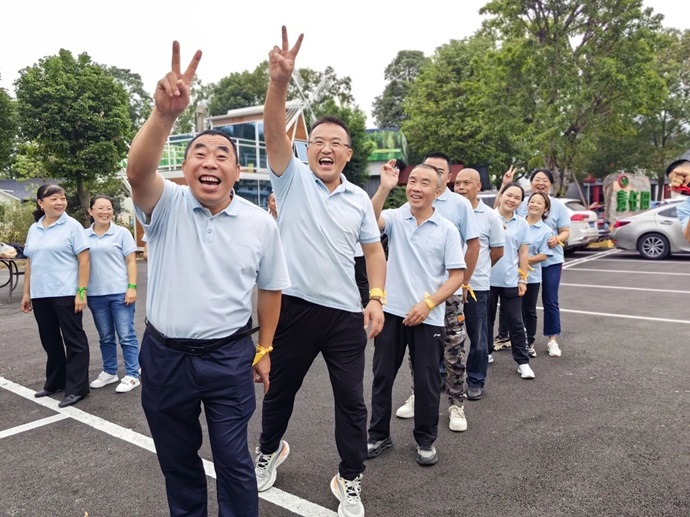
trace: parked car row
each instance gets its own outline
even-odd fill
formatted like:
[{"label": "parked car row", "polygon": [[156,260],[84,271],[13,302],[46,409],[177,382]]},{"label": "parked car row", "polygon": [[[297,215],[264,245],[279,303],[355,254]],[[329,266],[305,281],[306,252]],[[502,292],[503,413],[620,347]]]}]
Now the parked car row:
[{"label": "parked car row", "polygon": [[637,251],[644,259],[659,260],[666,258],[675,253],[685,253],[690,252],[690,243],[683,237],[683,230],[677,216],[676,209],[683,199],[679,198],[661,202],[655,207],[640,213],[615,220],[611,237],[616,247],[625,250]]}]

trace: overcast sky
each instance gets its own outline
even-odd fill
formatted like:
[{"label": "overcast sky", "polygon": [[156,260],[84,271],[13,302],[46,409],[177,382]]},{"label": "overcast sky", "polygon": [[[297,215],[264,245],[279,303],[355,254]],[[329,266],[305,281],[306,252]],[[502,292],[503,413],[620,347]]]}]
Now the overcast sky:
[{"label": "overcast sky", "polygon": [[[400,50],[421,50],[429,57],[439,45],[472,35],[481,25],[480,9],[487,0],[427,0],[411,3],[352,0],[329,2],[309,0],[291,2],[268,0],[186,1],[170,0],[163,2],[123,0],[108,3],[79,0],[6,0],[1,4],[2,22],[0,32],[0,86],[14,96],[13,82],[18,78],[20,69],[35,64],[43,57],[57,54],[62,47],[76,54],[87,52],[95,62],[128,69],[140,74],[148,91],[152,94],[156,83],[170,68],[170,50],[173,39],[180,40],[183,66],[187,63],[195,50],[201,49],[204,54],[197,74],[204,83],[214,82],[231,73],[254,69],[266,56],[274,44],[280,44],[280,29],[283,24],[287,26],[291,44],[301,31],[306,35],[296,66],[322,70],[331,65],[339,77],[350,76],[356,103],[369,115],[374,98],[381,94],[385,85],[384,70]],[[690,3],[686,0],[644,0],[646,5],[665,15],[665,25],[682,29],[690,28]]]}]

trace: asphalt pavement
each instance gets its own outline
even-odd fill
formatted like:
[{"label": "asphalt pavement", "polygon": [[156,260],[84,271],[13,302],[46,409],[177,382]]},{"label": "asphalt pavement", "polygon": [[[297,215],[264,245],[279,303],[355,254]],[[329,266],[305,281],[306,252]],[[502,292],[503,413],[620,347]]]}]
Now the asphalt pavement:
[{"label": "asphalt pavement", "polygon": [[[421,516],[690,516],[690,355],[687,350],[690,333],[690,256],[677,256],[665,261],[642,261],[636,253],[592,249],[569,258],[563,273],[560,295],[562,314],[561,359],[547,356],[545,338],[536,340],[537,357],[531,361],[537,379],[521,380],[509,351],[496,352],[483,399],[465,403],[469,429],[459,434],[449,430],[445,396],[441,403],[437,466],[423,468],[416,464],[411,421],[392,418],[393,447],[368,463],[361,494],[368,517]],[[57,409],[60,398],[35,399],[32,394],[43,387],[45,362],[34,318],[18,310],[22,280],[11,304],[4,289],[0,291],[0,516],[160,516],[168,514],[164,485],[140,403],[140,387],[127,394],[116,394],[113,385],[95,391],[73,408]],[[286,436],[293,452],[279,469],[275,489],[262,494],[260,514],[267,516],[334,516],[338,505],[328,486],[339,462],[333,435],[333,399],[325,363],[318,357],[301,389]],[[83,318],[91,346],[91,379],[102,370],[97,335],[89,310]],[[147,264],[140,261],[136,325],[141,337],[144,328]],[[199,454],[207,461],[210,515],[217,514],[211,452],[206,439]],[[404,363],[393,390],[395,408],[409,396],[410,376]],[[257,386],[258,408],[249,426],[251,448],[258,442],[262,393]],[[373,342],[367,348],[366,399],[370,400]]]}]

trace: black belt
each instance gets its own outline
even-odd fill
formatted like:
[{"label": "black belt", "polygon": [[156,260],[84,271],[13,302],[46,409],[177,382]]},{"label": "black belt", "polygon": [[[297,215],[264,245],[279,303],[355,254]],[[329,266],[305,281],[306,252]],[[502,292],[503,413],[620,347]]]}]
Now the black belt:
[{"label": "black belt", "polygon": [[161,343],[168,348],[188,354],[198,356],[212,352],[230,343],[251,335],[260,329],[257,327],[251,328],[251,318],[245,326],[232,335],[218,339],[209,339],[205,340],[191,339],[169,338],[160,333],[154,326],[147,321],[146,324],[146,331],[157,341]]}]

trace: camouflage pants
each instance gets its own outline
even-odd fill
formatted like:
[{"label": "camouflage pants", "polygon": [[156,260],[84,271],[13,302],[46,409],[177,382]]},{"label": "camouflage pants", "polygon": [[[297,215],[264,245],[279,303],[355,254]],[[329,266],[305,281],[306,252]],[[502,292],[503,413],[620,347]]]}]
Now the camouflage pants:
[{"label": "camouflage pants", "polygon": [[[445,313],[445,343],[444,350],[445,386],[441,386],[448,395],[449,404],[463,407],[464,399],[466,372],[466,355],[465,344],[467,336],[464,319],[462,296],[453,294],[446,302]],[[411,359],[408,354],[408,363],[412,374],[413,370]],[[411,389],[414,393],[414,385]]]},{"label": "camouflage pants", "polygon": [[449,404],[463,407],[464,399],[466,372],[466,354],[465,343],[467,339],[467,335],[464,320],[462,296],[453,294],[446,302],[445,321],[446,331],[444,353],[444,361],[446,374],[445,385],[445,390],[448,395]]}]

